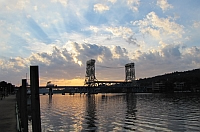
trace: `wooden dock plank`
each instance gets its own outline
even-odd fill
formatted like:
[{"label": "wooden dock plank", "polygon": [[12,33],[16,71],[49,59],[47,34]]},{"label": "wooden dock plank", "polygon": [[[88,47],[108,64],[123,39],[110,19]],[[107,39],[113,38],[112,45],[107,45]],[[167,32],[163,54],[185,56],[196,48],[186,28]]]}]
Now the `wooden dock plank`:
[{"label": "wooden dock plank", "polygon": [[16,99],[16,95],[9,95],[7,98],[7,96],[1,100],[0,101],[0,131],[5,132],[17,132],[16,123],[15,108]]}]

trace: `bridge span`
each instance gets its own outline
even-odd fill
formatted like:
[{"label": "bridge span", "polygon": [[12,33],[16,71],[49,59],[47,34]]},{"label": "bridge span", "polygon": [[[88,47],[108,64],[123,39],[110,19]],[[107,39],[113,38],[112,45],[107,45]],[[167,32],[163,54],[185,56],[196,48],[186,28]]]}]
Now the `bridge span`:
[{"label": "bridge span", "polygon": [[[134,63],[129,63],[125,65],[125,81],[113,81],[107,80],[109,81],[98,80],[95,75],[95,60],[93,59],[86,61],[86,69],[85,82],[84,84],[91,87],[98,86],[96,87],[103,86],[109,86],[113,85],[117,86],[115,85],[122,86],[129,86],[130,88],[130,84],[132,86],[134,86],[135,82],[135,67]],[[117,68],[116,66],[115,68]]]},{"label": "bridge span", "polygon": [[[83,89],[87,89],[87,91],[92,91],[92,89],[99,89],[97,88],[104,89],[109,89],[122,88],[120,89],[127,88],[131,88],[135,87],[135,67],[134,63],[131,63],[125,64],[125,77],[124,81],[108,80],[99,80],[96,78],[95,71],[95,62],[97,62],[93,59],[91,59],[86,62],[86,70],[85,81],[83,86],[59,86],[52,84],[50,83],[52,82],[47,82],[47,85],[45,86],[39,86],[40,89],[50,89],[48,90],[57,89],[65,89],[66,91],[69,89],[79,89],[79,90]],[[108,67],[110,66],[106,66],[104,67]],[[118,67],[113,67],[116,68]],[[29,87],[28,85],[27,88]],[[121,66],[120,68],[122,68]]]},{"label": "bridge span", "polygon": [[71,88],[91,88],[91,87],[95,88],[99,88],[108,87],[106,88],[115,87],[122,87],[120,88],[127,87],[133,87],[135,84],[135,67],[134,63],[129,63],[125,65],[125,77],[124,81],[108,80],[99,80],[96,78],[95,71],[95,62],[97,62],[93,59],[86,61],[86,70],[85,81],[83,86],[59,86],[52,84],[51,85],[48,81],[46,86],[40,86],[40,88],[59,88],[66,88],[64,89]]},{"label": "bridge span", "polygon": [[66,88],[83,88],[92,87],[96,88],[103,87],[112,87],[110,86],[117,87],[126,87],[130,86],[131,87],[132,82],[117,81],[93,81],[95,82],[91,82],[95,84],[94,86],[92,85],[93,86],[89,85],[77,86],[56,86],[58,85],[50,86],[46,85],[48,86],[41,86],[38,88],[51,88],[55,89]]}]

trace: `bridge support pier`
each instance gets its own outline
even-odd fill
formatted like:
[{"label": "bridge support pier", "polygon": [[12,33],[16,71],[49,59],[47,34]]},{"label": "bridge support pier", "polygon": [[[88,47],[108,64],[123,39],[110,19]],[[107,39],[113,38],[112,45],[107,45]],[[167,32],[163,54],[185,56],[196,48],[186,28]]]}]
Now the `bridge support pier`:
[{"label": "bridge support pier", "polygon": [[49,96],[52,96],[53,94],[52,88],[49,88]]}]

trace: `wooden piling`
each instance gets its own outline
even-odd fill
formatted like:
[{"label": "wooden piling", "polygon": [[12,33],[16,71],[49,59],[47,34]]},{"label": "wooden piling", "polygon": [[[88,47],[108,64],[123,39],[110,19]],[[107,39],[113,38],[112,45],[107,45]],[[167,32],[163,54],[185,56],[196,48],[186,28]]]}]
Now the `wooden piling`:
[{"label": "wooden piling", "polygon": [[26,87],[27,83],[27,80],[26,79],[22,79],[21,95],[21,115],[20,113],[21,117],[22,124],[23,132],[28,132],[28,122],[27,107],[27,85]]},{"label": "wooden piling", "polygon": [[32,118],[32,131],[35,132],[41,132],[41,125],[40,110],[40,105],[39,90],[39,75],[38,66],[30,66],[30,77],[31,93],[31,102]]},{"label": "wooden piling", "polygon": [[[19,113],[21,113],[21,107],[22,109],[21,105],[21,101],[22,103],[21,99],[22,101],[21,96],[21,91],[22,87],[20,85],[20,88],[18,90],[18,103]],[[20,120],[21,118],[21,114],[20,115]]]}]

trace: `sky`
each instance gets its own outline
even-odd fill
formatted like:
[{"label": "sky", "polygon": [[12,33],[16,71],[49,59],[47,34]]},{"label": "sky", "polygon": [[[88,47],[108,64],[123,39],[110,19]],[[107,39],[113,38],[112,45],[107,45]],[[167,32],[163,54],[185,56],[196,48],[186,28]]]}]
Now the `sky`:
[{"label": "sky", "polygon": [[35,65],[39,66],[40,85],[45,85],[47,81],[51,81],[55,84],[60,85],[84,85],[86,70],[86,61],[92,59],[96,59],[95,67],[97,80],[125,80],[125,64],[130,63],[135,63],[135,72],[136,79],[151,77],[177,71],[185,71],[200,68],[200,0],[41,0],[0,0],[0,81],[5,81],[10,82],[15,85],[21,85],[21,79],[27,78],[29,81],[30,71],[30,66]]}]

